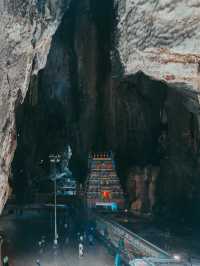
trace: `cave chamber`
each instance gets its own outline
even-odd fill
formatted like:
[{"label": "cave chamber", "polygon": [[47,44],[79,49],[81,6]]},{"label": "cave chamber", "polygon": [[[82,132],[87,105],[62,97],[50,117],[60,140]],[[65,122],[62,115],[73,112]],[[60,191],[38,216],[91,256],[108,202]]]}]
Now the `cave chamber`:
[{"label": "cave chamber", "polygon": [[[145,211],[150,211],[167,218],[173,219],[196,220],[199,215],[197,208],[199,201],[199,143],[198,96],[182,86],[170,86],[163,82],[154,80],[142,73],[124,76],[119,60],[113,57],[115,53],[113,41],[114,35],[114,13],[112,1],[102,1],[72,1],[53,39],[46,66],[37,76],[32,76],[28,92],[24,103],[17,108],[16,116],[17,138],[17,148],[12,165],[12,177],[10,181],[19,201],[31,201],[31,192],[39,186],[43,191],[51,189],[39,182],[44,177],[49,176],[51,169],[49,158],[50,153],[63,153],[69,144],[72,148],[73,153],[70,163],[70,168],[76,178],[83,183],[87,174],[87,160],[89,152],[101,152],[113,150],[115,157],[118,172],[125,192],[128,207]],[[115,59],[115,71],[122,72],[119,76],[113,74],[113,63]]]}]

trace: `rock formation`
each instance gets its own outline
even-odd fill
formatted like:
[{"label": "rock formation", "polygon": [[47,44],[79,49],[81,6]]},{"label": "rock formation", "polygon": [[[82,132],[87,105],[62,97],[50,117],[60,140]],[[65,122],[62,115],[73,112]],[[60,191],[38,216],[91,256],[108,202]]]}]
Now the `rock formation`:
[{"label": "rock formation", "polygon": [[137,167],[132,168],[129,172],[127,182],[126,190],[128,194],[129,198],[129,202],[131,203],[130,209],[133,211],[142,212],[152,212],[153,208],[155,207],[156,199],[156,179],[158,178],[159,172],[159,168],[157,167],[147,166],[143,168],[137,166]]},{"label": "rock formation", "polygon": [[[127,0],[125,1],[115,0],[115,5],[117,16],[116,20],[117,28],[115,34],[116,38],[114,56],[113,54],[114,62],[120,62],[122,71],[115,71],[113,75],[130,82],[129,88],[131,88],[131,78],[134,80],[135,74],[141,71],[152,79],[161,81],[169,86],[165,88],[168,95],[163,102],[162,110],[167,113],[167,123],[160,123],[164,126],[160,133],[159,142],[159,148],[161,171],[156,183],[157,193],[156,191],[157,202],[164,215],[170,215],[175,217],[183,215],[187,219],[191,219],[195,220],[199,215],[196,205],[200,200],[194,187],[200,187],[197,184],[197,178],[199,171],[198,157],[199,155],[199,101],[200,77],[199,72],[200,54],[199,41],[200,35],[199,31],[200,25],[200,5],[199,1],[174,0],[160,1]],[[129,115],[131,113],[131,105],[126,102]],[[193,209],[192,216],[186,213]],[[138,91],[143,88],[143,86],[138,86]],[[155,198],[151,199],[154,203]],[[135,84],[132,80],[132,86]]]},{"label": "rock formation", "polygon": [[15,111],[18,105],[22,103],[28,89],[31,75],[36,74],[45,66],[47,57],[51,43],[52,37],[56,30],[60,22],[64,10],[67,6],[67,1],[61,0],[32,0],[10,0],[6,1],[0,1],[0,41],[1,45],[0,52],[0,130],[0,181],[1,185],[0,190],[0,212],[4,205],[9,193],[8,178],[10,171],[10,166],[16,146],[15,117]]},{"label": "rock formation", "polygon": [[165,81],[170,84],[181,84],[194,90],[199,90],[200,82],[199,68],[200,58],[200,52],[199,41],[200,35],[199,31],[200,25],[200,5],[199,1],[195,0],[188,1],[184,0],[147,1],[139,0],[134,1],[130,0],[123,0],[125,1],[116,0],[115,3],[118,8],[118,25],[117,30],[118,42],[117,46],[121,61],[123,65],[126,75],[134,74],[140,71],[155,79]]}]

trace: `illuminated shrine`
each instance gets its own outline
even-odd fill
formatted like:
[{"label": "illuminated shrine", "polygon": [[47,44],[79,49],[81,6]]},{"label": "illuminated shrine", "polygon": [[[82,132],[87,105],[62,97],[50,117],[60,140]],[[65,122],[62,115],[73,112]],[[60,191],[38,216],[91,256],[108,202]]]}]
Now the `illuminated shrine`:
[{"label": "illuminated shrine", "polygon": [[123,207],[124,203],[123,191],[122,190],[119,178],[116,172],[115,164],[112,153],[103,153],[99,154],[90,154],[88,160],[88,176],[86,182],[86,202],[88,207],[91,208],[95,207],[99,203],[116,203],[119,207]]}]

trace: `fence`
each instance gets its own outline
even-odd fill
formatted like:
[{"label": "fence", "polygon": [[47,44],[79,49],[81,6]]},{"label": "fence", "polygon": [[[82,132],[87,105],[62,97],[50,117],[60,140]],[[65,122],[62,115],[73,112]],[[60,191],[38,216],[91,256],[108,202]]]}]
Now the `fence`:
[{"label": "fence", "polygon": [[[172,266],[181,265],[185,265],[184,263],[176,260],[169,254],[163,250],[146,240],[142,238],[138,235],[132,232],[123,226],[119,224],[112,220],[103,218],[99,216],[96,216],[96,229],[98,234],[106,241],[112,245],[115,249],[119,249],[119,245],[120,241],[123,241],[123,249],[120,249],[123,258],[126,262],[132,261],[132,265],[164,265],[162,266],[169,265],[174,265]],[[142,264],[136,264],[138,259],[144,263]]]}]

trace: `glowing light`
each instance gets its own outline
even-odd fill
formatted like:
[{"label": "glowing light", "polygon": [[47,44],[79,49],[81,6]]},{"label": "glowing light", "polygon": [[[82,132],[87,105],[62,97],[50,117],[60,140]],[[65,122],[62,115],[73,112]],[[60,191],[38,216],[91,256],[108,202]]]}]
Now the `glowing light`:
[{"label": "glowing light", "polygon": [[140,260],[135,260],[135,261],[134,265],[137,266],[147,266],[147,263],[139,259]]},{"label": "glowing light", "polygon": [[110,192],[106,191],[103,191],[102,194],[105,199],[108,199],[110,196]]},{"label": "glowing light", "polygon": [[177,255],[177,254],[173,256],[175,260],[180,261],[181,259],[180,255]]}]

